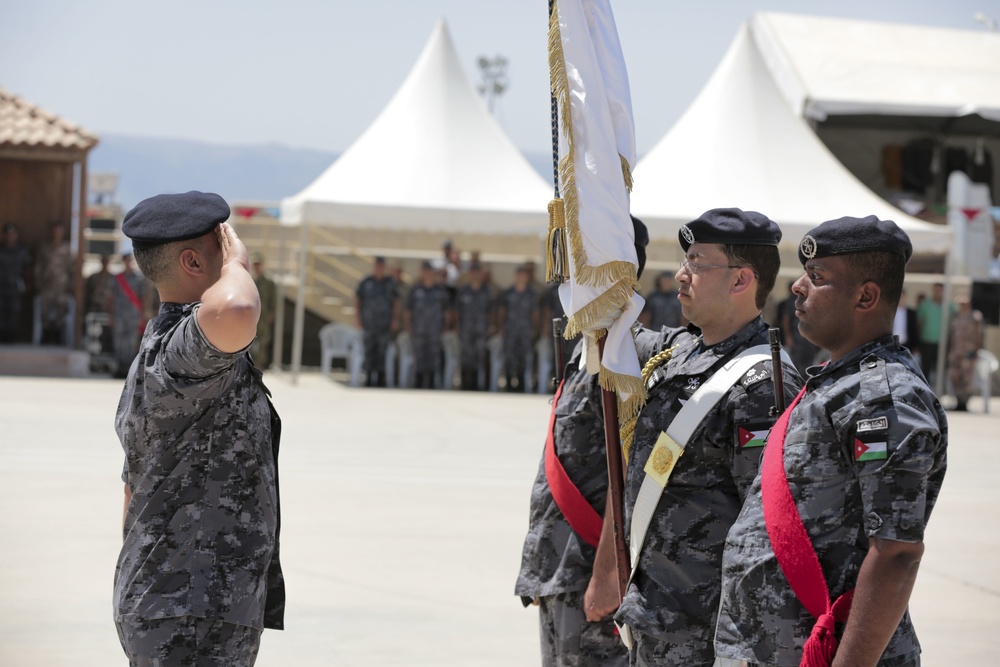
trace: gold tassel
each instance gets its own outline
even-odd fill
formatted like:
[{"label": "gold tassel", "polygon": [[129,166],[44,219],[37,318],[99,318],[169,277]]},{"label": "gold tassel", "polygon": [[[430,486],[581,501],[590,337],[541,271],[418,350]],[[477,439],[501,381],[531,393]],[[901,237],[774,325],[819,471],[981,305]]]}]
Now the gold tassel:
[{"label": "gold tassel", "polygon": [[564,199],[555,198],[548,203],[549,225],[546,246],[546,283],[561,283],[569,280],[568,248],[566,242],[566,229]]},{"label": "gold tassel", "polygon": [[619,155],[621,162],[625,187],[630,194],[633,188],[633,180],[629,163],[624,156]]}]

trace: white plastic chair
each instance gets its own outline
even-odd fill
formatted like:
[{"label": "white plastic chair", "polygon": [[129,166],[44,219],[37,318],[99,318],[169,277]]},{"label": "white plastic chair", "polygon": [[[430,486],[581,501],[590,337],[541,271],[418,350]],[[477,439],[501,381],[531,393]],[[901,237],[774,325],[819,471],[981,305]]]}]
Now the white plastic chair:
[{"label": "white plastic chair", "polygon": [[444,363],[442,380],[437,387],[448,390],[455,388],[455,377],[460,367],[461,353],[461,348],[459,338],[457,333],[453,331],[448,331],[442,334],[442,343],[444,355]]},{"label": "white plastic chair", "polygon": [[984,412],[989,414],[989,402],[991,394],[992,384],[992,376],[1000,367],[1000,360],[988,350],[980,349],[977,353],[977,360],[975,366],[975,376],[980,386],[984,403]]},{"label": "white plastic chair", "polygon": [[321,372],[323,378],[328,378],[334,359],[344,359],[350,376],[350,385],[354,387],[359,386],[364,360],[363,341],[361,331],[345,324],[332,323],[320,328],[319,335],[321,346]]},{"label": "white plastic chair", "polygon": [[499,388],[499,380],[500,376],[503,371],[504,360],[503,349],[503,338],[498,333],[489,338],[487,344],[490,362],[489,392],[497,392]]},{"label": "white plastic chair", "polygon": [[400,388],[408,388],[412,387],[415,360],[413,353],[412,342],[409,334],[404,331],[397,336],[396,345],[399,361],[398,366],[399,370],[398,375],[398,382],[397,386]]}]

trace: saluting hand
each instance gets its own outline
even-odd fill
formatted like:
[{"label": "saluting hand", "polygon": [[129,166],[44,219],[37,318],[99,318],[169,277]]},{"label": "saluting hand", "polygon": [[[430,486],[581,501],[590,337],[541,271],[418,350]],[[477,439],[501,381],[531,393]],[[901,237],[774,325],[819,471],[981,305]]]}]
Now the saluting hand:
[{"label": "saluting hand", "polygon": [[239,238],[231,225],[227,222],[223,222],[217,227],[216,231],[220,247],[222,252],[223,266],[232,262],[239,263],[245,270],[250,271],[248,253],[244,244]]}]

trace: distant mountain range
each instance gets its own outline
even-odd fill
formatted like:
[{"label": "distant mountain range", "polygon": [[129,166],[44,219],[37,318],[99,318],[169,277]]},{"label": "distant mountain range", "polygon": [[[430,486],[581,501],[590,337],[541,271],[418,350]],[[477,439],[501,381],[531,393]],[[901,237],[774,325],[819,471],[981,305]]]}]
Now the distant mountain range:
[{"label": "distant mountain range", "polygon": [[[229,201],[276,201],[296,193],[308,185],[339,157],[338,153],[310,149],[292,148],[276,144],[250,145],[219,145],[189,140],[156,138],[110,134],[100,134],[100,144],[91,152],[88,169],[91,173],[110,172],[118,174],[118,202],[127,210],[146,197],[165,192],[182,192],[194,189],[216,192]],[[544,153],[532,153],[524,156],[548,183],[551,178],[551,157]]]}]

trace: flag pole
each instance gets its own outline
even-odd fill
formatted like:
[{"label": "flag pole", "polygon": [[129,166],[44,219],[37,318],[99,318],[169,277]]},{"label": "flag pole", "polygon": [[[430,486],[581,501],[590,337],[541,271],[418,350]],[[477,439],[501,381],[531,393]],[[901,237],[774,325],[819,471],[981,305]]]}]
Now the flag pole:
[{"label": "flag pole", "polygon": [[[626,594],[630,576],[631,566],[625,541],[623,509],[624,505],[624,472],[619,427],[619,419],[616,392],[602,388],[602,404],[604,419],[604,429],[609,485],[608,490],[612,515],[612,526],[617,580],[620,604]],[[603,361],[606,336],[599,339],[598,346],[600,356]]]}]

